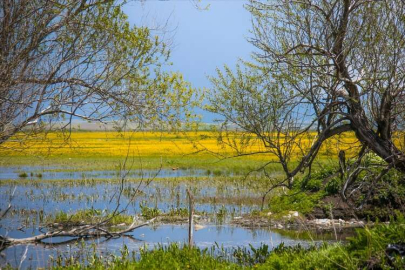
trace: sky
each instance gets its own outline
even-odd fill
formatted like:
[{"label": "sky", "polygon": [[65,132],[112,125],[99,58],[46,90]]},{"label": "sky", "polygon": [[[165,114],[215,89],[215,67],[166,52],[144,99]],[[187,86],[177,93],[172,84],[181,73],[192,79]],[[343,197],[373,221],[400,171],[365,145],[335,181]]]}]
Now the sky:
[{"label": "sky", "polygon": [[[212,86],[206,76],[215,74],[215,68],[220,68],[224,65],[235,66],[239,58],[248,59],[254,47],[246,40],[250,35],[251,17],[249,13],[244,7],[246,0],[231,0],[203,1],[198,5],[203,8],[209,5],[208,10],[202,10],[196,7],[195,2],[191,0],[170,0],[166,1],[150,0],[136,1],[126,4],[124,10],[131,24],[146,26],[156,29],[156,33],[163,33],[158,28],[165,28],[165,37],[171,44],[171,60],[173,64],[168,70],[181,72],[186,80],[190,82],[192,86],[200,88],[204,87],[208,88]],[[203,122],[210,123],[218,116],[199,110],[203,117]]]}]

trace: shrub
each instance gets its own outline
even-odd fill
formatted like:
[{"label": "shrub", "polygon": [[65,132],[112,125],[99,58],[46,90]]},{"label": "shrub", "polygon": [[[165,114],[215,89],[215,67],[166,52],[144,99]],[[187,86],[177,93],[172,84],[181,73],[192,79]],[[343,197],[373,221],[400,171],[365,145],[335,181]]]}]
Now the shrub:
[{"label": "shrub", "polygon": [[161,211],[158,208],[154,207],[154,208],[146,206],[147,205],[140,204],[141,214],[142,217],[148,220],[156,217],[160,215]]}]

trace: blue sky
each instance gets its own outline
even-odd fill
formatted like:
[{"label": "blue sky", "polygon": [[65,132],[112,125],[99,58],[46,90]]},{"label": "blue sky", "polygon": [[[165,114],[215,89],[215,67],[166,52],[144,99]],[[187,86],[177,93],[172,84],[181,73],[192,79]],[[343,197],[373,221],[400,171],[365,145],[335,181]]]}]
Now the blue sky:
[{"label": "blue sky", "polygon": [[[245,39],[250,36],[249,32],[251,16],[242,6],[248,2],[243,0],[202,1],[199,6],[203,7],[209,4],[209,10],[199,10],[191,0],[171,0],[167,1],[147,0],[140,2],[131,2],[125,6],[124,11],[128,16],[130,23],[138,25],[145,25],[153,28],[165,26],[166,36],[172,43],[171,70],[183,73],[186,80],[192,83],[193,87],[211,87],[206,75],[215,75],[215,69],[224,65],[234,66],[239,58],[248,59],[254,47]],[[203,112],[203,122],[211,122],[216,117],[211,114]]]}]

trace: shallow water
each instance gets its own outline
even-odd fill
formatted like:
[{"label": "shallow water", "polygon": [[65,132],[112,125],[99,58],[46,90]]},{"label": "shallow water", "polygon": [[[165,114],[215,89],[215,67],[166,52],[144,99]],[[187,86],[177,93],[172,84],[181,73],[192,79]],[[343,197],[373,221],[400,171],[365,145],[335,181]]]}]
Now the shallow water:
[{"label": "shallow water", "polygon": [[[81,179],[101,179],[120,178],[120,172],[116,170],[103,170],[97,171],[93,170],[89,171],[63,171],[63,168],[34,166],[31,167],[27,166],[22,166],[18,167],[0,167],[0,180],[17,179],[47,180],[60,179],[70,179],[74,180]],[[129,173],[127,177],[134,178],[171,178],[188,176],[189,177],[210,176],[211,174],[205,170],[177,169],[176,170],[170,169],[152,170],[134,170]]]},{"label": "shallow water", "polygon": [[[267,229],[250,229],[226,225],[208,225],[202,229],[194,232],[195,245],[202,248],[208,248],[217,245],[226,249],[238,247],[258,247],[263,244],[267,244],[271,249],[276,247],[283,242],[286,245],[295,245],[300,244],[304,245],[315,244],[318,242],[293,239]],[[87,249],[94,242],[96,247],[95,251],[99,254],[120,254],[120,250],[126,245],[129,251],[137,251],[147,245],[148,249],[161,244],[166,245],[174,242],[181,243],[187,242],[187,226],[183,225],[161,225],[156,227],[146,227],[140,228],[131,233],[132,238],[124,237],[107,241],[103,239],[92,240],[86,242]],[[65,257],[76,256],[77,252],[81,252],[81,245],[71,244],[56,247],[36,245],[21,245],[11,247],[3,251],[0,260],[0,266],[7,264],[17,267],[21,264],[22,268],[32,267],[33,268],[49,266],[48,261],[49,256],[55,257],[59,254]],[[26,253],[24,261],[21,263],[24,253]]]},{"label": "shallow water", "polygon": [[[142,207],[158,208],[161,212],[166,213],[173,209],[188,208],[187,194],[186,190],[190,189],[195,199],[195,209],[202,217],[200,221],[205,227],[195,233],[195,244],[200,247],[210,247],[216,244],[225,248],[257,246],[264,244],[275,247],[282,242],[288,245],[307,244],[311,242],[282,235],[269,229],[250,229],[220,224],[225,224],[234,217],[260,209],[259,203],[263,190],[248,182],[226,178],[220,181],[213,177],[200,178],[199,175],[206,172],[202,170],[167,170],[161,172],[161,176],[167,178],[153,181],[148,185],[138,179],[124,182],[119,211],[127,206],[126,215],[139,215]],[[100,209],[110,211],[116,208],[121,186],[116,177],[111,171],[75,172],[51,171],[59,168],[21,167],[10,168],[0,168],[0,178],[12,181],[3,181],[0,187],[0,208],[4,209],[8,203],[13,192],[12,208],[0,222],[0,235],[18,238],[28,237],[39,233],[46,220],[59,211],[73,213],[81,209]],[[123,237],[106,241],[102,239],[87,241],[85,249],[77,244],[53,246],[35,245],[20,245],[7,248],[0,253],[0,267],[10,264],[15,267],[47,267],[51,255],[54,259],[58,254],[67,257],[83,253],[81,249],[91,253],[91,245],[98,254],[119,253],[125,244],[131,252],[147,245],[150,249],[159,244],[167,244],[173,242],[185,243],[187,239],[187,227],[183,225],[160,225],[140,228],[131,233],[129,237]],[[33,175],[30,180],[22,181],[18,174],[23,171]],[[154,176],[157,171],[148,171],[149,176]],[[181,176],[188,176],[187,180],[175,178]],[[60,241],[69,239],[54,238],[53,241]],[[41,178],[34,175],[42,173]],[[135,192],[139,186],[139,192]]]}]

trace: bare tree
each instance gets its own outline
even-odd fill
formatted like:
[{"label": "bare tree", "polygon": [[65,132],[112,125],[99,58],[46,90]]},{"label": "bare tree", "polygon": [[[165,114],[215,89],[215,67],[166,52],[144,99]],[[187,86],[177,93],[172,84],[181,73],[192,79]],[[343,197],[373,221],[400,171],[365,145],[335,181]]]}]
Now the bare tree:
[{"label": "bare tree", "polygon": [[[253,28],[251,42],[257,49],[253,54],[255,62],[251,63],[244,63],[245,69],[237,67],[236,72],[227,67],[224,72],[218,70],[218,76],[212,79],[214,87],[209,109],[224,116],[226,125],[236,127],[242,132],[242,136],[261,141],[263,149],[262,153],[272,153],[277,159],[272,161],[281,164],[287,176],[279,185],[292,186],[294,176],[311,167],[321,148],[329,138],[338,136],[347,132],[354,132],[363,149],[358,151],[360,157],[364,155],[365,148],[372,151],[386,162],[385,174],[392,168],[405,173],[405,156],[402,144],[403,138],[405,98],[405,2],[398,0],[382,1],[354,0],[335,0],[331,1],[317,0],[259,1],[251,0],[246,8],[252,13]],[[309,131],[316,131],[316,135],[311,137]],[[292,159],[299,160],[293,164]]]},{"label": "bare tree", "polygon": [[[0,2],[0,145],[12,137],[17,138],[23,134],[22,130],[30,133],[34,131],[48,129],[53,122],[61,122],[70,124],[72,119],[82,119],[90,121],[103,121],[123,118],[144,123],[156,121],[164,116],[173,117],[173,107],[191,95],[191,89],[182,79],[181,75],[164,73],[160,68],[166,61],[169,55],[169,51],[164,42],[145,27],[131,27],[121,9],[125,1],[103,0],[87,0],[77,1],[63,0],[57,1],[5,0]],[[183,94],[183,99],[174,98]]]}]

